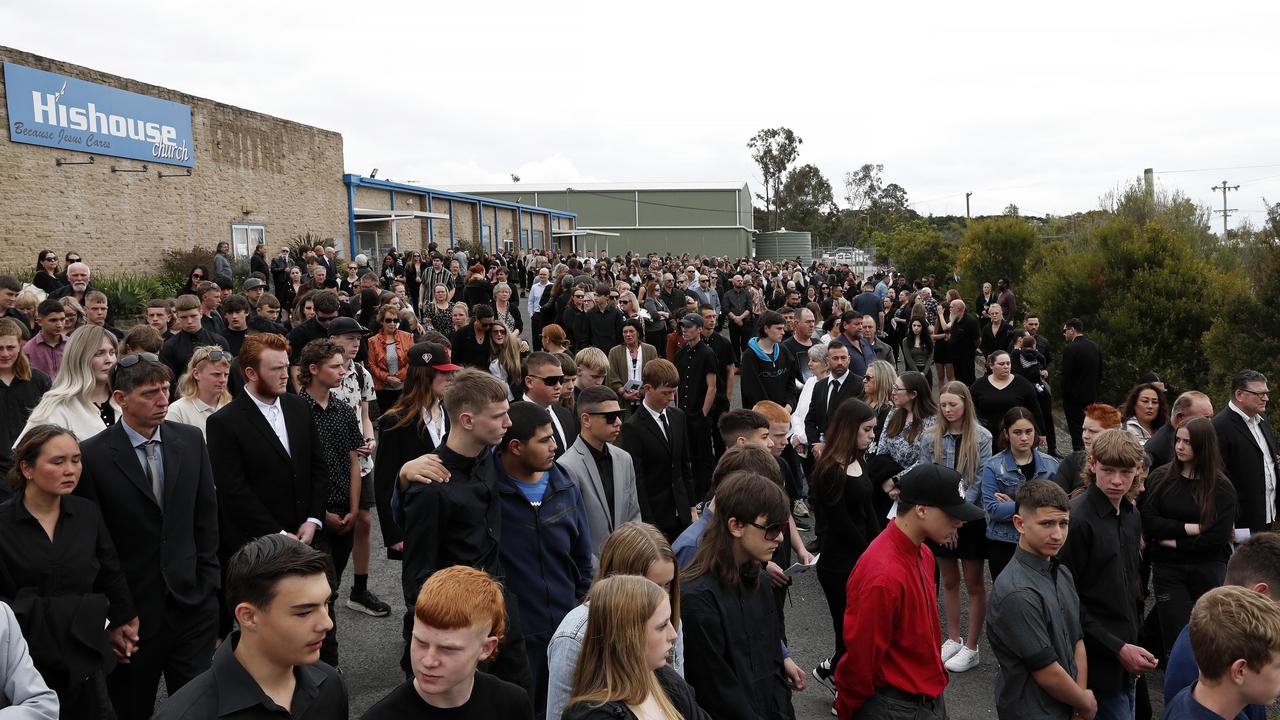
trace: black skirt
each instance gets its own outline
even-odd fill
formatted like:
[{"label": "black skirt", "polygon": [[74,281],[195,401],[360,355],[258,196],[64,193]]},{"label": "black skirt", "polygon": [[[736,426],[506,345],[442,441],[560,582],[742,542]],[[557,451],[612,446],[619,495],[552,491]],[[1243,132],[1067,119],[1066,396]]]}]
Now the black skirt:
[{"label": "black skirt", "polygon": [[983,561],[987,559],[987,549],[985,532],[986,528],[986,520],[976,520],[964,524],[958,531],[958,539],[955,547],[951,548],[926,540],[936,557]]}]

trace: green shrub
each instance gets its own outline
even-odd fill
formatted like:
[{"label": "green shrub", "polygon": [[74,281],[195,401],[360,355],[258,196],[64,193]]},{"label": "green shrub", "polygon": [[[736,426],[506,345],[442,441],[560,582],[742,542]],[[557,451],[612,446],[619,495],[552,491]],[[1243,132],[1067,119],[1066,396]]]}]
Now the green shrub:
[{"label": "green shrub", "polygon": [[196,245],[188,250],[168,250],[162,255],[161,264],[161,271],[165,274],[176,274],[183,278],[181,285],[192,269],[197,265],[204,266],[212,274],[212,260],[216,250]]},{"label": "green shrub", "polygon": [[173,297],[185,282],[186,272],[178,273],[169,272],[156,274],[131,273],[95,274],[92,279],[92,286],[107,295],[109,305],[115,315],[125,317],[138,316],[143,314],[147,303],[150,299]]}]

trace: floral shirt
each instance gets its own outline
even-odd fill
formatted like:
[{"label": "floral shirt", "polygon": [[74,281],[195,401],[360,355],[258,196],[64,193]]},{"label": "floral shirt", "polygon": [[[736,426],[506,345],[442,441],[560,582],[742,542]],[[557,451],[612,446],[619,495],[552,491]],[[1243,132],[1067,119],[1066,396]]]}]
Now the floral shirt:
[{"label": "floral shirt", "polygon": [[[896,407],[890,411],[885,420],[885,431],[876,443],[874,453],[880,455],[888,455],[903,469],[892,478],[897,481],[920,461],[920,448],[919,443],[908,441],[907,437],[916,420],[908,420],[904,425],[902,430],[898,435],[890,437],[887,432],[887,428],[891,425],[895,414],[900,410]],[[924,419],[918,437],[931,434],[937,424],[937,416],[929,416]]]},{"label": "floral shirt", "polygon": [[[352,362],[348,362],[348,368],[341,385],[332,391],[335,397],[346,404],[355,412],[358,424],[362,420],[360,406],[361,401],[373,402],[376,398],[374,390],[372,377],[362,364]],[[362,477],[367,475],[373,471],[373,456],[359,456]],[[362,380],[357,376],[363,374]]]}]

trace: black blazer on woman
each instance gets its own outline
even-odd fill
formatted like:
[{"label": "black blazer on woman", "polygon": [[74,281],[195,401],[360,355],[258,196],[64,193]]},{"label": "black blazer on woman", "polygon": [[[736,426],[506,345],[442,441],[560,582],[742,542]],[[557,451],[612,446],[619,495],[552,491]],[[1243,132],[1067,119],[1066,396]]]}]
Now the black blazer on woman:
[{"label": "black blazer on woman", "polygon": [[[400,556],[389,549],[404,540],[403,531],[396,522],[391,507],[391,501],[401,467],[407,462],[434,451],[436,447],[426,427],[420,419],[412,424],[400,428],[395,427],[400,419],[397,415],[386,413],[379,418],[377,449],[375,456],[373,479],[377,511],[384,544],[388,549],[388,556],[394,558]],[[449,428],[449,420],[447,412],[444,417],[446,435]]]},{"label": "black blazer on woman", "polygon": [[262,536],[282,532],[295,533],[309,517],[323,521],[326,496],[327,466],[321,451],[318,434],[305,399],[287,394],[279,397],[290,447],[288,453],[247,390],[208,418],[206,430],[221,513],[224,551],[229,554],[248,541]]}]

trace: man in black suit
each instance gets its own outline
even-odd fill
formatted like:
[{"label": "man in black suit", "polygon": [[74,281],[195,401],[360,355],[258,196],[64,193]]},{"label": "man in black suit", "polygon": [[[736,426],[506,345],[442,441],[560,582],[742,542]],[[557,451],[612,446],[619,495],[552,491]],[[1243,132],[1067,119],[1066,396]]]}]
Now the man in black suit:
[{"label": "man in black suit", "polygon": [[[207,420],[206,433],[216,481],[222,533],[222,554],[227,558],[246,542],[260,536],[284,532],[306,543],[324,549],[322,528],[327,472],[318,434],[304,399],[285,393],[289,377],[288,341],[275,333],[262,333],[245,338],[238,360],[246,383],[241,393]],[[327,636],[322,659],[337,666],[336,640]]]},{"label": "man in black suit", "polygon": [[679,384],[679,375],[674,365],[665,359],[656,359],[647,363],[642,371],[644,398],[640,408],[623,425],[617,444],[631,455],[635,471],[642,518],[658,527],[672,543],[691,522],[694,506],[699,499],[695,496],[685,414],[673,403]]},{"label": "man in black suit", "polygon": [[1097,344],[1083,335],[1083,322],[1077,318],[1071,318],[1064,324],[1063,333],[1067,343],[1063,350],[1061,370],[1061,381],[1064,412],[1071,437],[1073,451],[1083,450],[1082,430],[1085,408],[1096,401],[1102,373],[1102,354]]},{"label": "man in black suit", "polygon": [[1233,483],[1238,497],[1236,527],[1249,529],[1251,533],[1277,530],[1278,509],[1277,496],[1277,479],[1280,475],[1280,447],[1266,417],[1262,414],[1269,398],[1267,378],[1257,371],[1243,370],[1232,377],[1232,398],[1226,407],[1216,415],[1212,421],[1217,434],[1224,471]]},{"label": "man in black suit", "polygon": [[579,432],[578,422],[571,411],[559,404],[562,392],[572,392],[572,388],[564,385],[565,376],[562,367],[556,357],[546,352],[534,352],[529,355],[524,364],[525,375],[523,379],[524,396],[520,399],[531,402],[547,410],[552,418],[553,431],[557,445],[555,456],[557,461],[572,444],[576,442]]},{"label": "man in black suit", "polygon": [[850,358],[848,346],[839,341],[833,341],[828,344],[827,353],[828,376],[815,384],[808,411],[804,420],[806,434],[815,455],[820,455],[825,446],[824,435],[828,420],[840,403],[849,398],[861,398],[865,394],[863,377],[849,371]]},{"label": "man in black suit", "polygon": [[162,672],[170,695],[210,666],[218,629],[216,592],[219,582],[217,504],[209,456],[199,429],[164,420],[169,404],[170,370],[155,355],[145,353],[123,356],[111,373],[112,398],[121,408],[121,421],[81,444],[83,472],[76,492],[98,503],[119,555],[139,616],[111,633],[117,650],[137,644],[131,656],[108,676],[108,691],[119,718],[150,718]]}]

